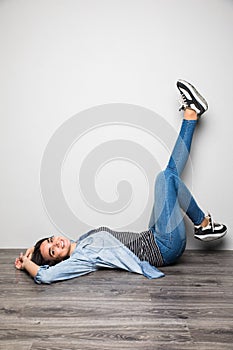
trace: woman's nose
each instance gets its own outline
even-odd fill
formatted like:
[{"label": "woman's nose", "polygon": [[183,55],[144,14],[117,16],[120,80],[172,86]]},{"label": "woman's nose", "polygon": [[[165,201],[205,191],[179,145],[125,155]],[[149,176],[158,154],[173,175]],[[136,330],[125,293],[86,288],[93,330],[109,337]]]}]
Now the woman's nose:
[{"label": "woman's nose", "polygon": [[58,239],[55,243],[55,246],[59,247],[60,245],[60,241]]},{"label": "woman's nose", "polygon": [[55,240],[52,242],[52,247],[59,247],[59,241]]}]

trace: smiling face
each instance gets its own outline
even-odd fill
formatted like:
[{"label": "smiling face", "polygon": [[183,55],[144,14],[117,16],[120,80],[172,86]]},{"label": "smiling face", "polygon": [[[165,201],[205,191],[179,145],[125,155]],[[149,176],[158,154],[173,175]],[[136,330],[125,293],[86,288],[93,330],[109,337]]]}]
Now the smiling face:
[{"label": "smiling face", "polygon": [[44,259],[48,261],[61,261],[70,256],[71,247],[71,243],[70,240],[64,237],[56,236],[54,238],[54,236],[47,239],[42,242],[40,247],[40,251]]}]

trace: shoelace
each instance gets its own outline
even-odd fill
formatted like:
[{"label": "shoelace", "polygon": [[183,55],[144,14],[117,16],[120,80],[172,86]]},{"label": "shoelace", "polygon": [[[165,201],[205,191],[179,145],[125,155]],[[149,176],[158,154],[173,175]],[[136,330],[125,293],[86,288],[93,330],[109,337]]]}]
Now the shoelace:
[{"label": "shoelace", "polygon": [[179,105],[180,103],[179,111],[184,110],[187,106],[188,108],[187,100],[184,94],[181,92],[181,94],[179,98]]},{"label": "shoelace", "polygon": [[212,232],[214,232],[214,223],[212,215],[208,212],[209,224],[211,228]]}]

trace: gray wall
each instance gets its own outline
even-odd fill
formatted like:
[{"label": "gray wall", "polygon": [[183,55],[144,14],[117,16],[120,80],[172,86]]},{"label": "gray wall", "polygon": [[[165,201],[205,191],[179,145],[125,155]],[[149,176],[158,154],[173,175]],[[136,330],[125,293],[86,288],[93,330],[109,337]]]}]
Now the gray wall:
[{"label": "gray wall", "polygon": [[[183,78],[196,84],[209,102],[209,111],[202,120],[195,135],[190,164],[184,175],[184,179],[193,192],[204,210],[209,210],[217,220],[225,222],[229,227],[229,233],[222,243],[209,246],[218,249],[233,249],[233,239],[230,233],[233,223],[232,206],[232,135],[233,115],[231,109],[233,88],[232,67],[233,1],[229,0],[130,0],[82,0],[2,0],[0,4],[0,53],[1,165],[1,247],[26,247],[32,245],[37,239],[50,234],[65,234],[73,238],[92,226],[105,225],[115,228],[140,230],[145,228],[149,217],[152,200],[151,177],[166,164],[170,146],[173,142],[181,121],[181,115],[178,111],[177,93],[175,83],[178,78]],[[87,182],[80,185],[79,172],[83,165],[89,167],[85,162],[90,152],[93,161],[97,159],[96,172],[86,170]],[[188,234],[188,248],[206,247],[192,238],[192,227],[187,220]],[[133,157],[138,156],[140,162],[116,151],[136,145]],[[113,208],[110,203],[118,200],[117,185],[122,181],[121,201]],[[86,198],[85,191],[91,190],[88,181],[92,182],[96,197]],[[63,132],[67,129],[65,153],[62,156]],[[140,165],[148,157],[151,165],[155,164],[155,169]],[[56,197],[59,180],[63,203]],[[41,178],[41,166],[47,162],[51,167],[43,169]],[[55,170],[57,157],[62,162]],[[52,189],[54,170],[57,176]],[[84,111],[89,108],[91,112],[87,116]],[[138,113],[134,123],[133,112]],[[89,117],[92,124],[86,124]],[[100,148],[104,141],[106,148]],[[155,125],[151,120],[155,115]],[[109,113],[109,124],[106,118]]]}]

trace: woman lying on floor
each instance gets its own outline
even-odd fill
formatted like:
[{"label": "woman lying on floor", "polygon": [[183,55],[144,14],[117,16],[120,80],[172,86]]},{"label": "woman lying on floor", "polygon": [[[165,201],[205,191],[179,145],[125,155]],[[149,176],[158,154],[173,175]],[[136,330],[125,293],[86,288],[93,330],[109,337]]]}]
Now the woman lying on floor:
[{"label": "woman lying on floor", "polygon": [[25,254],[21,254],[15,261],[15,268],[22,270],[26,270],[34,279],[36,283],[49,283],[74,278],[97,270],[101,268],[117,268],[141,274],[149,278],[158,278],[165,275],[156,268],[174,263],[183,253],[186,245],[186,237],[183,212],[190,218],[194,225],[194,237],[203,241],[215,240],[224,236],[227,231],[226,225],[214,223],[210,215],[205,215],[180,177],[189,156],[193,134],[198,121],[201,116],[208,108],[207,102],[191,84],[183,80],[178,80],[177,86],[182,98],[182,108],[184,112],[184,116],[179,134],[166,169],[158,174],[155,183],[154,195],[155,201],[149,225],[149,230],[139,233],[114,231],[106,227],[95,229],[83,235],[75,242],[63,237],[53,237],[45,238],[36,243],[35,247],[28,249]]}]

